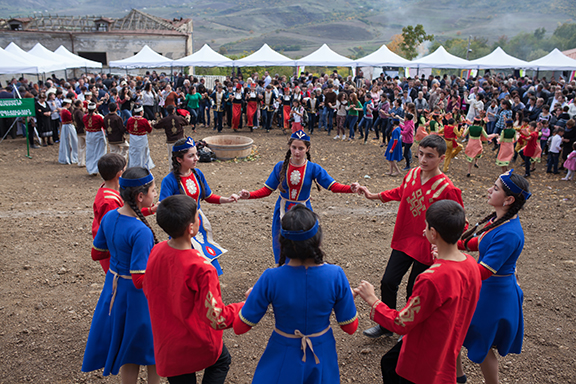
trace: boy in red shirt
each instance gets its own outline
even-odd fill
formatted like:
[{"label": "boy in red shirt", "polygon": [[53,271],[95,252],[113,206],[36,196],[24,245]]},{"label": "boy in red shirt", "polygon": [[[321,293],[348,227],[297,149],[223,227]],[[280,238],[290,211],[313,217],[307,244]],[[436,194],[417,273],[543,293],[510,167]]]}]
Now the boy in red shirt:
[{"label": "boy in red shirt", "polygon": [[453,118],[448,119],[448,124],[444,128],[444,138],[446,142],[447,146],[446,156],[444,161],[443,172],[447,172],[452,159],[457,156],[459,152],[463,149],[463,146],[456,141],[460,136],[462,132],[458,128],[458,126]]},{"label": "boy in red shirt", "polygon": [[[539,145],[539,132],[536,126],[536,122],[531,122],[529,126],[529,136],[524,137],[527,143],[523,150],[520,153],[525,163],[525,173],[524,177],[530,177],[532,163],[536,161],[539,156],[541,152]],[[542,124],[539,121],[538,124]]]},{"label": "boy in red shirt", "polygon": [[451,384],[456,383],[456,361],[476,307],[482,283],[477,263],[471,256],[463,254],[458,250],[457,243],[463,232],[466,221],[463,208],[456,202],[444,199],[433,204],[426,210],[426,226],[425,235],[429,242],[436,246],[437,254],[434,264],[417,278],[412,296],[408,300],[406,305],[400,312],[388,307],[377,298],[372,285],[364,280],[354,291],[371,306],[370,318],[385,327],[405,336],[380,360],[384,383]]},{"label": "boy in red shirt", "polygon": [[170,240],[159,243],[151,251],[144,278],[143,289],[148,301],[154,341],[154,350],[157,371],[160,376],[168,377],[169,383],[196,383],[196,372],[204,370],[203,383],[224,384],[232,360],[222,338],[223,330],[231,327],[244,302],[225,305],[222,301],[217,271],[207,259],[191,247],[191,239],[197,234],[200,222],[196,202],[188,195],[175,195],[162,200],[157,209],[157,222],[162,229],[171,236]]},{"label": "boy in red shirt", "polygon": [[[407,271],[412,267],[407,286],[407,297],[411,296],[414,283],[417,276],[433,264],[431,253],[431,245],[422,234],[426,227],[424,214],[429,206],[434,202],[440,200],[454,200],[463,207],[461,191],[455,187],[446,175],[441,172],[440,167],[444,160],[446,149],[446,141],[439,135],[428,135],[419,143],[418,156],[420,166],[409,171],[399,187],[376,194],[371,193],[366,187],[360,187],[359,193],[363,193],[369,199],[377,199],[384,203],[390,201],[400,201],[391,244],[392,251],[381,284],[382,300],[389,308],[396,308],[398,287]],[[393,332],[378,325],[364,331],[364,335],[374,338],[384,335],[391,336]]]}]

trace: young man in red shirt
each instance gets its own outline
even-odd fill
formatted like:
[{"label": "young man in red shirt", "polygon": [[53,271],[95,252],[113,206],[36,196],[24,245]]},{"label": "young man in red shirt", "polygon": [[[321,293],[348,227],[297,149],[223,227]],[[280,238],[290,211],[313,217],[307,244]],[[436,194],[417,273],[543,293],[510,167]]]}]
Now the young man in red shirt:
[{"label": "young man in red shirt", "polygon": [[448,200],[434,202],[426,211],[426,224],[425,235],[428,241],[436,247],[434,264],[417,278],[413,293],[401,311],[390,308],[378,299],[371,284],[363,280],[355,290],[371,307],[370,319],[404,336],[389,352],[382,357],[381,364],[384,384],[393,383],[452,384],[456,382],[456,361],[476,307],[482,285],[480,271],[474,258],[459,251],[457,243],[463,232],[466,221],[463,208],[456,202]]},{"label": "young man in red shirt", "polygon": [[[398,288],[405,274],[412,267],[407,286],[407,297],[411,296],[414,282],[417,276],[433,264],[430,242],[422,235],[426,227],[425,222],[425,212],[432,203],[439,200],[454,200],[463,207],[461,191],[455,187],[446,175],[441,172],[440,167],[445,159],[446,143],[442,137],[437,135],[429,135],[420,142],[418,150],[419,167],[410,170],[407,174],[399,187],[376,194],[371,193],[366,187],[360,187],[359,193],[365,195],[367,199],[378,200],[385,203],[389,201],[400,201],[400,203],[391,244],[392,251],[381,284],[382,301],[389,307],[395,309],[396,305]],[[378,325],[364,331],[364,335],[375,339],[383,335],[392,336],[392,331]]]}]

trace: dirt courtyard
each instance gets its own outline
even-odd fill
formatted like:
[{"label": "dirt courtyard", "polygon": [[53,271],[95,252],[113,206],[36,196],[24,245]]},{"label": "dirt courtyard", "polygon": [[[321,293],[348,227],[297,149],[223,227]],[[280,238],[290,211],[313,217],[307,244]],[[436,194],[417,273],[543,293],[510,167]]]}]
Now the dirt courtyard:
[{"label": "dirt courtyard", "polygon": [[[0,146],[0,383],[117,383],[117,376],[102,377],[102,371],[82,373],[80,369],[92,315],[105,277],[99,264],[90,259],[92,203],[102,178],[89,176],[83,167],[57,164],[58,146],[31,150],[32,159],[25,158],[25,139],[6,139]],[[508,356],[500,360],[501,383],[576,383],[576,298],[575,283],[576,183],[561,181],[559,176],[545,174],[542,163],[530,180],[533,196],[520,216],[527,242],[518,263],[517,275],[524,293],[525,338],[522,354]],[[364,278],[378,287],[391,250],[390,244],[398,203],[380,204],[356,195],[338,194],[313,189],[312,206],[320,216],[325,236],[323,247],[329,262],[342,266],[353,288]],[[215,240],[229,251],[219,259],[224,271],[221,282],[224,303],[243,301],[245,291],[254,284],[263,271],[274,266],[270,233],[274,205],[278,194],[266,198],[222,205],[201,204],[213,227]],[[388,166],[384,159],[384,150],[373,140],[368,145],[331,139],[325,132],[315,132],[312,138],[312,161],[319,163],[340,183],[360,182],[374,193],[399,186],[402,177],[385,176]],[[252,161],[198,163],[214,193],[227,196],[244,188],[250,190],[262,187],[274,164],[284,158],[287,139],[279,130],[248,132],[245,128],[240,134],[254,139],[258,156]],[[397,337],[372,340],[363,336],[361,331],[372,326],[367,305],[357,298],[360,328],[352,337],[346,334],[333,322],[343,383],[380,383],[380,357],[396,342]],[[472,223],[490,213],[486,191],[501,171],[494,165],[495,153],[487,149],[478,169],[474,169],[471,179],[466,177],[466,163],[462,156],[454,160],[448,175],[462,191],[468,219]],[[233,357],[227,383],[248,384],[273,328],[273,314],[269,311],[257,327],[240,337],[231,330],[224,331],[224,340]],[[157,166],[153,171],[158,184],[168,171],[164,132],[155,131],[150,137],[152,158]],[[465,359],[465,370],[471,384],[483,383],[479,367]],[[152,217],[151,222],[160,241],[168,239]],[[200,129],[192,137],[199,139],[212,135],[212,129]],[[405,305],[405,281],[399,291],[399,305]]]}]

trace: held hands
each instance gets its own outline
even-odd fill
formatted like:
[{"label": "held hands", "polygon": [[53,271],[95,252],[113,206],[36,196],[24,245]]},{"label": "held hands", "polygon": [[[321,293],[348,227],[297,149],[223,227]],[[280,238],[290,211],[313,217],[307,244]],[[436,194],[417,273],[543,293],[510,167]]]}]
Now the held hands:
[{"label": "held hands", "polygon": [[374,286],[368,282],[363,280],[362,280],[359,286],[353,290],[356,295],[358,295],[371,306],[373,306],[376,301],[378,301],[378,299],[375,294]]},{"label": "held hands", "polygon": [[354,193],[359,193],[360,186],[361,185],[357,182],[350,184],[351,190],[351,192]]},{"label": "held hands", "polygon": [[230,203],[237,202],[239,200],[239,196],[237,194],[233,194],[229,197],[227,198],[223,198],[222,196],[221,203]]},{"label": "held hands", "polygon": [[376,199],[378,198],[378,194],[374,194],[370,192],[366,186],[359,186],[357,194],[358,193],[359,195],[363,195],[368,199]]},{"label": "held hands", "polygon": [[244,189],[239,192],[239,198],[242,199],[249,199],[250,197],[250,192]]},{"label": "held hands", "polygon": [[250,287],[245,293],[245,299],[247,300],[249,296],[253,289],[253,287]]}]

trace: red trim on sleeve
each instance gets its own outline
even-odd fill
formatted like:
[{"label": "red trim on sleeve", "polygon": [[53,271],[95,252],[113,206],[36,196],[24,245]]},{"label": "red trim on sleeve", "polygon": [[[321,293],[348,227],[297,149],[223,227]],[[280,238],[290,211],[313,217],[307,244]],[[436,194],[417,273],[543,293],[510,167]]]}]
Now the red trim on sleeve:
[{"label": "red trim on sleeve", "polygon": [[254,199],[266,197],[272,194],[273,191],[269,188],[265,186],[255,191],[251,192],[250,193],[250,199]]},{"label": "red trim on sleeve", "polygon": [[239,315],[237,315],[234,320],[233,325],[233,327],[235,334],[240,335],[245,333],[252,329],[252,327],[242,321]]},{"label": "red trim on sleeve", "polygon": [[493,272],[487,269],[487,268],[480,264],[478,264],[479,271],[480,271],[482,281],[487,279],[493,275]]},{"label": "red trim on sleeve", "polygon": [[134,286],[138,289],[142,289],[142,286],[144,279],[145,274],[143,273],[132,273],[131,275]]},{"label": "red trim on sleeve", "polygon": [[330,188],[330,192],[331,191],[334,193],[352,193],[350,185],[345,185],[335,182],[334,182]]},{"label": "red trim on sleeve", "polygon": [[220,204],[220,198],[222,197],[214,194],[212,194],[203,201],[205,201],[212,204]]},{"label": "red trim on sleeve", "polygon": [[92,248],[91,251],[91,256],[94,261],[105,260],[103,259],[108,259],[110,258],[110,254],[109,251],[105,250],[107,251],[97,250],[96,248]]},{"label": "red trim on sleeve", "polygon": [[479,238],[477,237],[473,237],[468,242],[467,247],[469,251],[478,251],[479,243]]},{"label": "red trim on sleeve", "polygon": [[356,318],[352,323],[345,325],[340,326],[342,330],[351,335],[354,334],[358,327],[358,318]]},{"label": "red trim on sleeve", "polygon": [[156,212],[153,212],[151,207],[143,207],[141,210],[142,214],[145,216],[153,215]]}]

